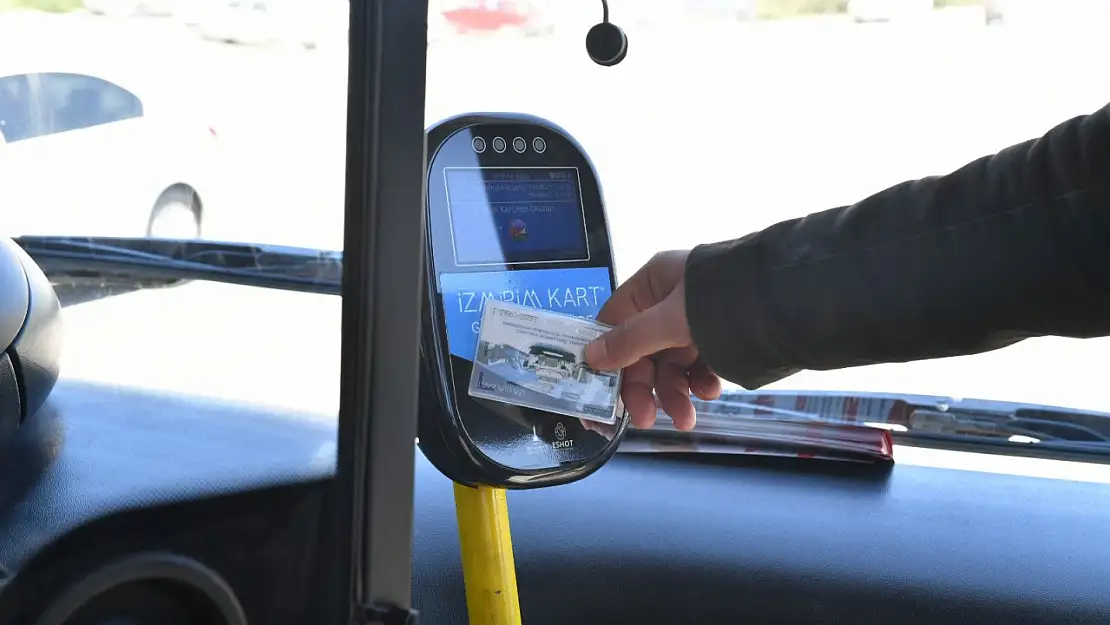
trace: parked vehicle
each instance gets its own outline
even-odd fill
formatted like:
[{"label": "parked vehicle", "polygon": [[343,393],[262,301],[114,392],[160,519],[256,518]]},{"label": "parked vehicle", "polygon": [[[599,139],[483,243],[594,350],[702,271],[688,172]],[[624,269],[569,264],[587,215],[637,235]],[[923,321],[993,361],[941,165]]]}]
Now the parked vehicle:
[{"label": "parked vehicle", "polygon": [[524,0],[443,0],[436,3],[438,11],[447,22],[451,30],[460,34],[479,34],[503,31],[517,31],[527,36],[549,34],[554,31],[554,21],[550,12],[541,10],[540,3]]},{"label": "parked vehicle", "polygon": [[850,16],[858,23],[899,21],[919,18],[927,15],[933,10],[934,0],[850,0],[847,9]]},{"label": "parked vehicle", "polygon": [[117,78],[110,79],[69,66],[51,64],[44,67],[0,67],[0,167],[4,181],[0,188],[0,218],[5,230],[25,234],[56,234],[198,238],[210,208],[207,202],[218,171],[219,144],[215,129],[200,119],[155,97],[143,98]]},{"label": "parked vehicle", "polygon": [[348,25],[349,5],[346,0],[224,0],[215,2],[197,19],[196,27],[201,36],[211,40],[248,45],[262,45],[278,43],[289,43],[313,49],[326,42],[345,41]]},{"label": "parked vehicle", "polygon": [[[150,16],[171,16],[174,12],[179,0],[84,0],[84,7],[93,14],[117,17]],[[190,0],[181,0],[185,3]]]},{"label": "parked vehicle", "polygon": [[985,13],[985,19],[987,24],[1001,24],[1004,19],[1006,0],[982,0]]}]

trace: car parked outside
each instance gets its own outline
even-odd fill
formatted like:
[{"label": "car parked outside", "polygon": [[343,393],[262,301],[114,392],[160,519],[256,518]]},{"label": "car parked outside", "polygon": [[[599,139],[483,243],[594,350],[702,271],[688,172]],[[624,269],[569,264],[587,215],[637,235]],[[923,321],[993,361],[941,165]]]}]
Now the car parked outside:
[{"label": "car parked outside", "polygon": [[201,236],[202,226],[216,206],[221,148],[215,129],[192,111],[192,107],[138,94],[123,81],[63,64],[48,63],[34,66],[0,66],[0,223],[5,231],[23,234],[56,234],[193,238]]}]

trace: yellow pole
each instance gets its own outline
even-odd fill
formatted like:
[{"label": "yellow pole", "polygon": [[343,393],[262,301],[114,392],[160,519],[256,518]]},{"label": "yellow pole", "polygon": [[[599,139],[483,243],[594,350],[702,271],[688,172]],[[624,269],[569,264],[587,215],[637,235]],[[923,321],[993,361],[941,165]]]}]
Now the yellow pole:
[{"label": "yellow pole", "polygon": [[455,483],[454,490],[468,612],[470,625],[521,625],[521,618],[514,559],[505,489],[485,487],[472,488]]}]

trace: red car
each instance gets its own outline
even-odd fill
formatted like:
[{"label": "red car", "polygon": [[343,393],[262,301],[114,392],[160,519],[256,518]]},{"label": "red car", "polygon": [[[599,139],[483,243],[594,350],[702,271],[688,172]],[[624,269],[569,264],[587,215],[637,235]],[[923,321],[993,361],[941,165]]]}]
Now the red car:
[{"label": "red car", "polygon": [[519,30],[528,35],[546,34],[553,30],[553,24],[537,11],[533,3],[520,0],[446,0],[433,3],[451,27],[460,34],[477,33],[489,33],[505,29]]}]

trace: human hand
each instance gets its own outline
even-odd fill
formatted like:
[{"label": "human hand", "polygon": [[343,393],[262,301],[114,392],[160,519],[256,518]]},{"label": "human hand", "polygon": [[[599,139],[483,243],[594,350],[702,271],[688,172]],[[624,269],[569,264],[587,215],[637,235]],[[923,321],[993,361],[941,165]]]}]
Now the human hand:
[{"label": "human hand", "polygon": [[701,359],[692,339],[686,316],[684,275],[688,250],[658,253],[614,292],[598,314],[598,321],[615,327],[588,345],[585,354],[588,364],[597,369],[624,369],[621,396],[636,428],[648,428],[653,426],[658,408],[662,408],[672,419],[677,430],[688,430],[694,428],[696,417],[690,394],[706,401],[720,397],[721,381]]}]

